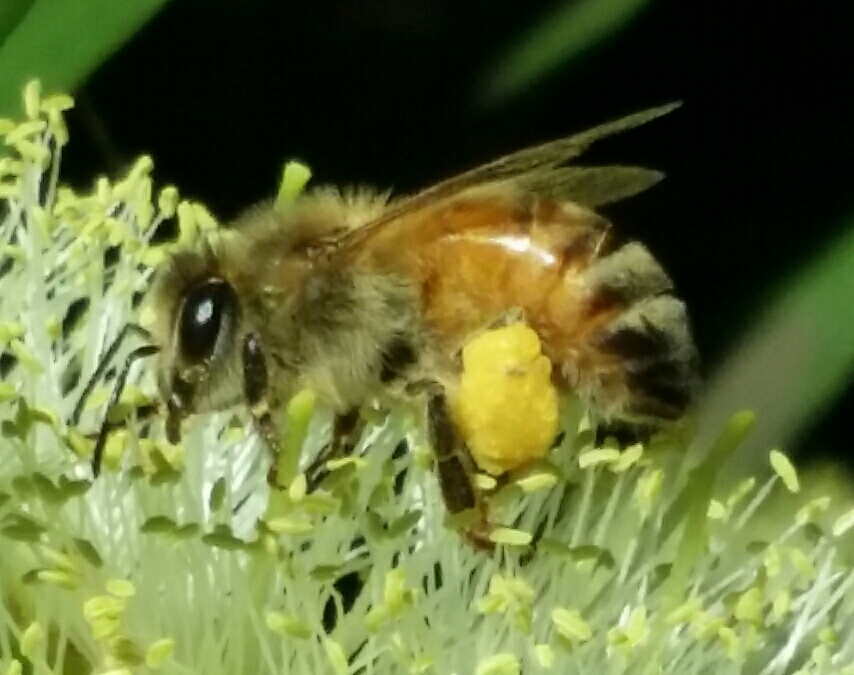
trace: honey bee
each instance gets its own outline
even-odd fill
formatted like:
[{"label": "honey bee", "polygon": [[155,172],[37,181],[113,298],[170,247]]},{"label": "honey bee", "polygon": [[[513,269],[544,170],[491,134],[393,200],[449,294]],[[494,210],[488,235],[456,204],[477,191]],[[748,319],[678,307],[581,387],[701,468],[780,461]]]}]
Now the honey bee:
[{"label": "honey bee", "polygon": [[[511,154],[406,197],[394,199],[366,189],[341,192],[327,187],[309,191],[283,210],[266,203],[249,210],[221,235],[175,255],[161,271],[151,293],[157,316],[146,345],[133,352],[116,383],[113,404],[118,400],[130,363],[138,357],[156,355],[159,392],[165,405],[167,437],[177,443],[183,418],[245,403],[274,457],[280,436],[271,414],[300,390],[309,388],[336,413],[331,443],[306,473],[313,488],[329,458],[346,451],[360,431],[360,407],[369,401],[391,397],[422,403],[443,500],[452,515],[478,506],[470,453],[450,413],[449,400],[460,380],[460,350],[470,336],[509,316],[520,317],[540,338],[557,389],[579,395],[599,424],[655,429],[681,417],[692,400],[697,378],[697,356],[684,303],[675,296],[672,281],[642,243],[617,241],[608,220],[592,209],[645,190],[663,178],[660,173],[642,168],[565,166],[595,141],[651,121],[677,107],[670,105],[644,111],[569,137]],[[108,425],[104,422],[92,467],[97,476]]]}]

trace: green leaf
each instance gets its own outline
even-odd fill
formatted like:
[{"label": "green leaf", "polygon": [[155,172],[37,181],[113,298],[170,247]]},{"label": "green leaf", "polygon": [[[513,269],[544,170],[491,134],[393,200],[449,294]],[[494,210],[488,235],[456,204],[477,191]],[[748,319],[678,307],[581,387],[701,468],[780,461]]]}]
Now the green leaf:
[{"label": "green leaf", "polygon": [[22,19],[35,1],[36,0],[5,0],[0,5],[0,46],[15,27]]},{"label": "green leaf", "polygon": [[852,216],[851,223],[841,236],[801,269],[788,276],[773,295],[774,299],[710,381],[702,405],[697,439],[702,443],[735,410],[748,407],[757,414],[756,428],[750,439],[741,447],[724,480],[728,483],[766,466],[768,448],[788,446],[791,441],[808,428],[844,389],[854,373],[854,220]]},{"label": "green leaf", "polygon": [[46,93],[73,89],[160,9],[166,0],[2,0],[0,12],[0,115],[15,115],[20,109],[21,91],[28,80],[39,78]]},{"label": "green leaf", "polygon": [[521,38],[506,56],[490,70],[484,80],[485,85],[480,94],[480,100],[484,105],[493,106],[517,95],[577,55],[607,38],[632,20],[651,0],[577,0],[566,2]]}]

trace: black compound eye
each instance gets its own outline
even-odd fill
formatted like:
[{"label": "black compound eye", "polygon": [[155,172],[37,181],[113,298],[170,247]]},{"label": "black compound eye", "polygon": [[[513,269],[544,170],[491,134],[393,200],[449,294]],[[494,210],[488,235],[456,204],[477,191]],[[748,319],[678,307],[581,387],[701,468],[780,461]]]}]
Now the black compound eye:
[{"label": "black compound eye", "polygon": [[179,335],[181,356],[191,363],[199,363],[212,357],[217,345],[217,341],[224,324],[230,320],[236,308],[236,296],[231,286],[223,280],[216,279],[208,281],[190,291],[185,298],[179,321]]}]

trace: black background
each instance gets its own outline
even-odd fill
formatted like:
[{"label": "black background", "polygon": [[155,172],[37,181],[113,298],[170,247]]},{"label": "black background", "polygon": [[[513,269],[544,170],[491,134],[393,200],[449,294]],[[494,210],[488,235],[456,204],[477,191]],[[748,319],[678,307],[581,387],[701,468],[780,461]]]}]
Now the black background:
[{"label": "black background", "polygon": [[[508,2],[504,0],[316,0],[296,3],[268,0],[174,0],[78,91],[78,108],[70,117],[72,144],[63,157],[66,181],[88,188],[97,170],[118,175],[142,151],[153,154],[157,181],[177,184],[185,195],[205,201],[217,216],[227,220],[249,204],[274,194],[283,160],[296,157],[309,163],[318,182],[365,182],[408,191],[527,144],[566,135],[626,113],[681,98],[685,106],[660,121],[597,146],[584,160],[640,164],[664,170],[669,179],[652,191],[607,210],[623,233],[643,239],[668,268],[692,310],[697,337],[708,370],[768,298],[769,285],[821,247],[854,209],[854,128],[849,98],[854,82],[847,22],[820,4],[656,0],[620,32],[512,99],[487,107],[479,97],[489,72],[525,32],[561,6],[559,2]],[[848,418],[854,410],[852,387],[800,445],[849,457]]]}]

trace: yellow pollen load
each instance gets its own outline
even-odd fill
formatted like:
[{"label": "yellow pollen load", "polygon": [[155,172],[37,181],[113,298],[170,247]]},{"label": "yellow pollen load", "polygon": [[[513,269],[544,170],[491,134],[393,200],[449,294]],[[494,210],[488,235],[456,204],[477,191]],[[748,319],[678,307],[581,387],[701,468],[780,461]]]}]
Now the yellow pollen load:
[{"label": "yellow pollen load", "polygon": [[539,339],[535,331],[523,324],[513,324],[484,332],[466,345],[462,352],[463,369],[459,388],[453,404],[454,417],[479,468],[487,473],[497,476],[540,458],[548,453],[557,435],[559,427],[559,395],[551,380],[551,362],[542,353]]}]

